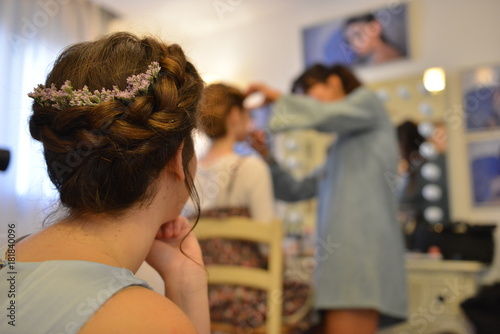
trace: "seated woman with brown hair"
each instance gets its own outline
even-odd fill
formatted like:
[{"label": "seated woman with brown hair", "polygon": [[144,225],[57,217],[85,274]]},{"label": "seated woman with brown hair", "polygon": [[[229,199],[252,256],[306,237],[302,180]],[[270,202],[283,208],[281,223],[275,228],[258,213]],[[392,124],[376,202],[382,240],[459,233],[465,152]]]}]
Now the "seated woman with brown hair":
[{"label": "seated woman with brown hair", "polygon": [[[221,83],[209,85],[204,89],[198,108],[200,119],[200,128],[211,140],[207,153],[199,159],[195,183],[200,199],[201,217],[247,216],[260,223],[273,223],[275,217],[274,208],[274,197],[270,172],[265,162],[258,156],[242,156],[235,151],[235,143],[245,141],[249,134],[250,117],[249,111],[244,108],[244,96],[242,92],[231,86]],[[256,289],[237,286],[218,285],[209,287],[209,295],[211,319],[218,322],[224,322],[243,327],[258,327],[264,323],[266,310],[266,296],[264,291]],[[265,268],[267,264],[266,251],[257,244],[241,240],[212,239],[200,241],[205,264],[229,264]],[[296,282],[285,282],[284,303],[283,311],[285,315],[292,314],[304,303],[308,296],[309,288]],[[190,217],[195,213],[191,204],[185,210]]]},{"label": "seated woman with brown hair", "polygon": [[238,89],[224,84],[211,84],[204,89],[198,108],[200,119],[200,129],[210,138],[211,142],[207,152],[198,161],[198,168],[195,180],[200,198],[201,211],[203,215],[216,214],[225,214],[224,210],[231,210],[226,214],[233,214],[244,215],[261,222],[270,222],[275,218],[274,209],[274,198],[270,173],[266,163],[258,156],[242,156],[236,152],[235,145],[247,139],[249,132],[251,119],[248,110],[243,107],[244,96]]}]

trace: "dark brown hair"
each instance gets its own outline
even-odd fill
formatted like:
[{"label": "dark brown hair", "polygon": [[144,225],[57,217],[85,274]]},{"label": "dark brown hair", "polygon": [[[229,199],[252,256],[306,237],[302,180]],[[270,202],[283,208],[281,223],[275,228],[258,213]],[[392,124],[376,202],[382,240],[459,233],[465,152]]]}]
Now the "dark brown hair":
[{"label": "dark brown hair", "polygon": [[200,120],[200,128],[212,139],[220,138],[226,135],[227,131],[226,120],[229,113],[233,107],[237,107],[243,110],[243,104],[244,96],[242,92],[235,88],[224,84],[218,83],[220,84],[211,84],[204,89],[202,95],[198,108]]},{"label": "dark brown hair", "polygon": [[60,110],[33,103],[33,112],[29,124],[32,137],[42,143],[49,176],[59,192],[62,204],[69,209],[72,216],[93,213],[119,213],[137,203],[143,203],[155,195],[155,182],[169,161],[174,158],[180,146],[184,143],[182,154],[187,186],[192,197],[197,195],[187,166],[194,156],[194,146],[191,134],[197,123],[197,104],[203,87],[203,83],[195,68],[186,58],[179,45],[167,45],[157,39],[149,37],[141,39],[129,33],[114,33],[94,42],[79,43],[66,48],[57,59],[45,83],[46,88],[53,84],[59,88],[69,79],[75,89],[82,89],[85,85],[91,90],[111,89],[116,86],[123,90],[127,85],[126,78],[132,75],[145,72],[153,61],[160,63],[161,69],[155,84],[150,85],[148,92],[134,98],[129,103],[118,100],[101,103],[95,106],[75,106]]},{"label": "dark brown hair", "polygon": [[317,83],[326,83],[327,79],[332,75],[336,75],[340,78],[345,93],[348,94],[363,84],[359,80],[349,68],[342,65],[336,64],[330,67],[320,64],[315,64],[310,67],[295,80],[292,86],[292,93],[302,93],[306,94],[313,85]]},{"label": "dark brown hair", "polygon": [[406,120],[399,124],[396,128],[396,133],[400,150],[401,157],[410,165],[414,165],[422,160],[419,151],[420,145],[427,140],[419,133],[418,129],[418,125],[414,122],[410,120]]},{"label": "dark brown hair", "polygon": [[407,169],[408,177],[407,192],[413,192],[415,188],[419,169],[424,160],[419,151],[420,145],[427,140],[419,133],[417,124],[409,119],[399,124],[396,128],[396,132],[401,158],[407,162],[408,166],[408,171]]}]

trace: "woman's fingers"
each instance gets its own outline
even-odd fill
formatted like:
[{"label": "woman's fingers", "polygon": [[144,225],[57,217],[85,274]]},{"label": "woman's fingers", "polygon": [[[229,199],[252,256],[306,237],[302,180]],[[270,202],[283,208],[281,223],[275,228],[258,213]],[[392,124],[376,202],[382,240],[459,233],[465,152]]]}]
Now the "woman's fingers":
[{"label": "woman's fingers", "polygon": [[[184,217],[181,216],[176,219],[172,221],[166,223],[161,226],[157,234],[156,239],[160,239],[166,240],[179,238],[183,238],[188,231],[189,227],[189,221]],[[183,233],[184,229],[186,231]]]},{"label": "woman's fingers", "polygon": [[260,130],[256,131],[255,131],[250,134],[250,144],[263,158],[267,158],[269,154],[269,150],[267,142],[267,137],[264,131]]},{"label": "woman's fingers", "polygon": [[274,102],[280,98],[281,94],[281,92],[263,83],[252,83],[248,88],[246,92],[246,96],[247,96],[257,91],[263,93],[265,96],[264,104],[268,104],[269,103]]}]

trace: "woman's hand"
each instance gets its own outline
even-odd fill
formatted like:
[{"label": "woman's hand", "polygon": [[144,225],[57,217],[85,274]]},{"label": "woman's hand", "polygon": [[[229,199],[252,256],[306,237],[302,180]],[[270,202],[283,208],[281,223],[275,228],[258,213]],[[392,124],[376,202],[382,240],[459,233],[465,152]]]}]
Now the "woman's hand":
[{"label": "woman's hand", "polygon": [[190,232],[191,227],[188,221],[185,217],[178,217],[176,220],[166,223],[160,227],[146,260],[161,276],[165,282],[165,296],[175,303],[188,315],[200,334],[205,333],[210,333],[210,327],[207,286],[207,275],[203,264],[201,248],[194,234]]},{"label": "woman's hand", "polygon": [[267,141],[267,137],[266,133],[262,130],[257,130],[252,132],[251,131],[249,138],[249,143],[253,149],[259,153],[262,157],[265,161],[266,160],[270,157],[270,153]]},{"label": "woman's hand", "polygon": [[263,93],[265,97],[264,105],[277,101],[281,96],[281,92],[263,83],[253,83],[255,84],[251,84],[246,93],[247,96],[252,93],[257,92],[257,91]]},{"label": "woman's hand", "polygon": [[176,270],[180,268],[189,267],[193,267],[198,271],[204,271],[201,249],[197,240],[191,231],[191,227],[188,220],[184,217],[180,216],[176,220],[163,224],[158,231],[155,239],[146,260],[155,270],[157,270],[164,279],[174,277],[178,274]]}]

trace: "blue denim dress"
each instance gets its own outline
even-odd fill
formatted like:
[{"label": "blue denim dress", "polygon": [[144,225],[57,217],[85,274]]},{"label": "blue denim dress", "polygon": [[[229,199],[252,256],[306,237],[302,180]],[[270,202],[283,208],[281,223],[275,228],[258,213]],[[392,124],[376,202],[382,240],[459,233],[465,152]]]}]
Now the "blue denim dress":
[{"label": "blue denim dress", "polygon": [[269,123],[272,133],[295,129],[314,129],[318,131],[336,133],[338,138],[329,151],[323,171],[302,180],[295,180],[276,164],[271,164],[274,189],[277,198],[287,201],[294,201],[318,197],[317,217],[316,266],[314,275],[315,305],[316,310],[349,309],[374,309],[380,311],[382,324],[394,324],[407,318],[407,292],[403,236],[397,220],[397,166],[398,154],[394,127],[390,121],[385,108],[374,92],[364,88],[358,88],[338,102],[325,103],[301,96],[282,96],[275,105]]}]

